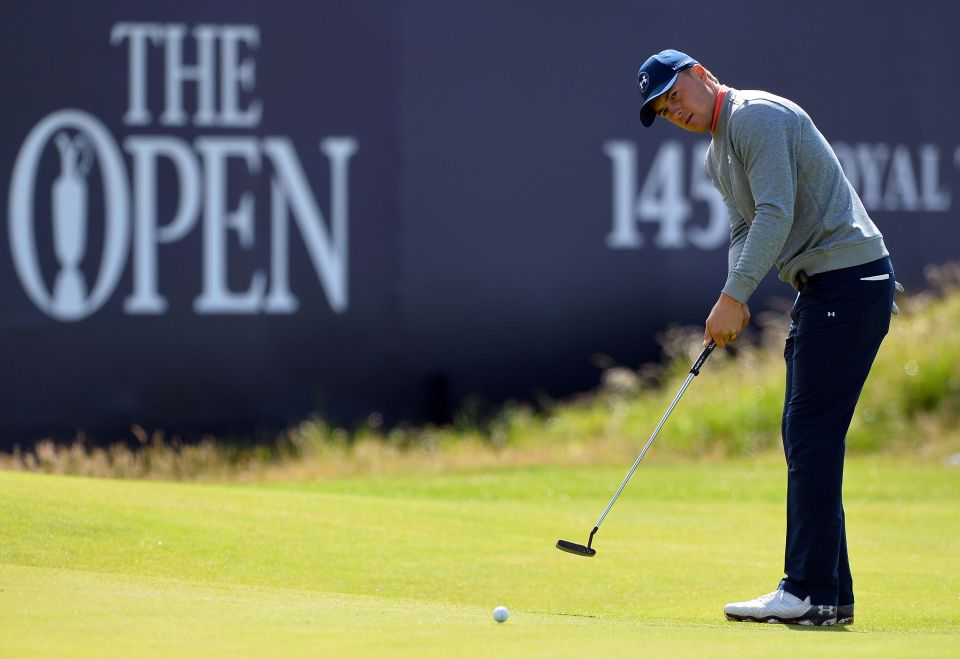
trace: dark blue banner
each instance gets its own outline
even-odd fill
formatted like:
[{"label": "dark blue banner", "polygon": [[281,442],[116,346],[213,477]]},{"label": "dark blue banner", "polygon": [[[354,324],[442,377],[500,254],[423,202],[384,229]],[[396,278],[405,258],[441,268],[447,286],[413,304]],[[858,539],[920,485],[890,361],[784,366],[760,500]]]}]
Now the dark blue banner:
[{"label": "dark blue banner", "polygon": [[[957,258],[960,132],[949,113],[960,95],[947,80],[960,51],[952,32],[960,16],[952,4],[922,2],[880,13],[871,2],[816,2],[788,9],[754,1],[672,9],[624,2],[596,6],[570,2],[409,2],[176,2],[20,3],[4,8],[2,88],[7,100],[0,137],[0,203],[6,228],[0,238],[0,346],[7,375],[0,384],[0,445],[84,431],[102,441],[128,435],[131,424],[183,433],[244,433],[289,425],[313,413],[348,425],[378,414],[388,421],[443,421],[471,395],[486,401],[570,394],[597,384],[596,354],[630,366],[657,357],[656,335],[670,324],[701,324],[725,281],[728,226],[724,206],[701,168],[708,140],[661,125],[642,129],[634,80],[637,67],[650,54],[667,46],[686,50],[732,87],[765,89],[802,104],[831,143],[891,250],[899,279],[913,289],[922,285],[924,265]],[[771,274],[750,302],[755,315],[792,291]]]}]

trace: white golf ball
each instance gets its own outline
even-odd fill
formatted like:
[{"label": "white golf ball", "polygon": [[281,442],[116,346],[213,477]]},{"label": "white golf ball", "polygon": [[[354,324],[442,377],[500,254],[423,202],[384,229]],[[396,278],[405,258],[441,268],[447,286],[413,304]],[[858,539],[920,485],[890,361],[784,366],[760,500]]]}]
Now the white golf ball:
[{"label": "white golf ball", "polygon": [[493,618],[499,623],[505,622],[509,616],[509,612],[507,608],[503,606],[499,606],[494,609],[493,614]]}]

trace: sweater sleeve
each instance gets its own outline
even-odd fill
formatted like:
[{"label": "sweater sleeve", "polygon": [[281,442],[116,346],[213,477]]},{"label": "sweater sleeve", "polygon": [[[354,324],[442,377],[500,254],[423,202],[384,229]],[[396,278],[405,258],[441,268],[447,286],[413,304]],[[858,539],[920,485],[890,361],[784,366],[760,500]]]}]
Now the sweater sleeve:
[{"label": "sweater sleeve", "polygon": [[732,202],[726,200],[730,225],[730,240],[728,254],[728,278],[734,272],[742,254],[748,233],[749,228],[745,220],[733,206]]},{"label": "sweater sleeve", "polygon": [[748,226],[745,220],[736,208],[729,195],[725,193],[718,181],[717,175],[708,156],[705,160],[705,168],[714,186],[720,193],[726,206],[730,230],[730,236],[728,254],[728,277],[734,270],[740,258],[748,231]]},{"label": "sweater sleeve", "polygon": [[[792,226],[797,184],[797,154],[800,142],[800,118],[785,108],[762,102],[740,111],[730,128],[734,151],[743,164],[755,204],[755,216],[745,235],[741,237],[742,230],[735,235],[731,225],[731,267],[722,292],[745,304],[774,263],[782,249]],[[735,240],[742,240],[735,265],[733,261]]]}]

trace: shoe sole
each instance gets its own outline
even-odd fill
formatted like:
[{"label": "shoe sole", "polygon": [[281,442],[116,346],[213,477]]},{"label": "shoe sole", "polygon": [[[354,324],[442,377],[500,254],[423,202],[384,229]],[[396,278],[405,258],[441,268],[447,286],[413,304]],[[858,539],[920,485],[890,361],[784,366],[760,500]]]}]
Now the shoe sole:
[{"label": "shoe sole", "polygon": [[751,616],[742,616],[726,613],[726,618],[731,621],[779,624],[787,624],[811,626],[832,626],[838,624],[850,624],[848,623],[840,623],[836,617],[826,618],[813,617],[807,618],[780,618],[776,616],[757,617]]},{"label": "shoe sole", "polygon": [[839,625],[848,625],[854,623],[854,616],[849,616],[851,617],[838,618],[836,624]]}]

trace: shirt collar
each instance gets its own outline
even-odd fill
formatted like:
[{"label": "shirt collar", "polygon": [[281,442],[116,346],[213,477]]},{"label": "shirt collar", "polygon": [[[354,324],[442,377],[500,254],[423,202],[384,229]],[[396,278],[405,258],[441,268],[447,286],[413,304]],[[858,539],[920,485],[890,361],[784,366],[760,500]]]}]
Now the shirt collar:
[{"label": "shirt collar", "polygon": [[720,116],[724,99],[729,88],[725,85],[721,85],[716,97],[712,121],[710,129],[711,133],[715,133]]}]

